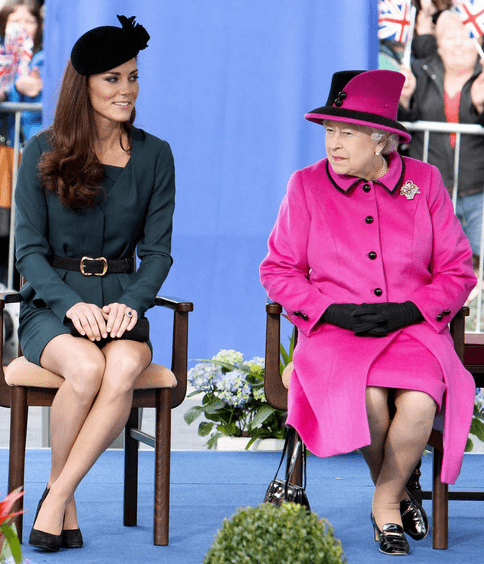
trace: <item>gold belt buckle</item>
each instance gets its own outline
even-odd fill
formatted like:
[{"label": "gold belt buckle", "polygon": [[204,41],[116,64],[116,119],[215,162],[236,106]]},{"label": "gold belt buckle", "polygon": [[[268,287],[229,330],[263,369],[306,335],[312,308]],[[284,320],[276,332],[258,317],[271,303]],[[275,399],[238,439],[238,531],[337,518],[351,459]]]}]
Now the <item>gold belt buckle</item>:
[{"label": "gold belt buckle", "polygon": [[[80,265],[80,270],[83,276],[91,276],[93,275],[98,276],[104,276],[108,269],[108,260],[104,257],[100,257],[94,258],[86,256],[81,258]],[[85,271],[86,265],[85,267],[84,261],[103,261],[103,267],[102,272],[98,273],[87,272]]]}]

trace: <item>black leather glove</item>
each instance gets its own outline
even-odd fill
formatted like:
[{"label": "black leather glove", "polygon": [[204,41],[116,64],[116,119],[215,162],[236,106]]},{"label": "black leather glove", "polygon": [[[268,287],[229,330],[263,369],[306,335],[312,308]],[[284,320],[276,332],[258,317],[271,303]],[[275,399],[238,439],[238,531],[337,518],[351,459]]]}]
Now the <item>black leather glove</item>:
[{"label": "black leather glove", "polygon": [[[358,322],[355,327],[355,334],[362,336],[367,336],[382,337],[403,327],[421,322],[424,318],[418,308],[411,300],[403,303],[396,303],[390,302],[370,304],[361,304],[354,309],[352,315]],[[376,324],[373,328],[367,329],[365,324],[370,323]]]},{"label": "black leather glove", "polygon": [[326,310],[322,316],[321,321],[352,331],[357,327],[366,332],[377,327],[377,323],[370,321],[363,321],[355,317],[352,313],[359,307],[357,304],[347,303],[341,304],[331,304]]}]

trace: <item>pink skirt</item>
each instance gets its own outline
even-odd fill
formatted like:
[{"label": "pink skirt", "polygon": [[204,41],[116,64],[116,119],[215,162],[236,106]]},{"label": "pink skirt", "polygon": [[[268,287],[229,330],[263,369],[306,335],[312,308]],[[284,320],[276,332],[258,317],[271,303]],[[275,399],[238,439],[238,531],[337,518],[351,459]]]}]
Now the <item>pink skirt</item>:
[{"label": "pink skirt", "polygon": [[412,390],[425,392],[433,398],[437,404],[440,412],[443,395],[446,388],[441,367],[437,360],[431,352],[413,338],[401,333],[385,350],[371,366],[367,379],[367,386]]}]

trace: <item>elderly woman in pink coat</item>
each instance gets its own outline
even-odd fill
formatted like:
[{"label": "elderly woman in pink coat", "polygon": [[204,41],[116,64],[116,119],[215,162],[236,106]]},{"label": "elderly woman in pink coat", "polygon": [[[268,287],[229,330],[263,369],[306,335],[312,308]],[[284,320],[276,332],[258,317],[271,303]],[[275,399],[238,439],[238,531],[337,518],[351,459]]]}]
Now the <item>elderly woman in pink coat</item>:
[{"label": "elderly woman in pink coat", "polygon": [[476,283],[472,267],[471,248],[453,211],[451,201],[436,167],[400,155],[395,150],[400,141],[408,142],[411,136],[396,120],[398,101],[405,78],[395,71],[340,71],[334,75],[327,104],[305,115],[306,119],[324,125],[327,158],[292,174],[268,244],[269,251],[260,268],[262,283],[271,299],[282,304],[299,333],[289,391],[287,424],[294,427],[310,450],[318,456],[329,456],[360,449],[367,463],[375,486],[371,516],[380,551],[387,554],[408,554],[409,546],[405,533],[418,541],[428,533],[427,515],[404,487],[426,447],[436,414],[445,407],[444,450],[441,480],[453,484],[459,474],[473,411],[474,381],[455,354],[448,325]]}]

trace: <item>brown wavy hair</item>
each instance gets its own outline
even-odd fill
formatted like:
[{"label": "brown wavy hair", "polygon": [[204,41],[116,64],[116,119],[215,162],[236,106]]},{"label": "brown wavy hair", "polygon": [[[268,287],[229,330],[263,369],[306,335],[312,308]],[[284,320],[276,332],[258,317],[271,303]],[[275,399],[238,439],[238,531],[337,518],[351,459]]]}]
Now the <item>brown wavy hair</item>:
[{"label": "brown wavy hair", "polygon": [[[53,125],[46,131],[52,150],[44,152],[39,163],[40,176],[46,189],[57,194],[62,205],[71,209],[78,209],[92,206],[98,202],[98,195],[102,189],[100,185],[103,177],[103,167],[94,151],[95,129],[94,112],[89,98],[88,77],[78,73],[69,60],[65,70],[56,108]],[[121,133],[125,132],[130,140],[127,148],[123,147],[121,134],[120,139],[121,148],[128,152],[131,148],[131,127],[136,115],[134,108],[128,122],[121,122]]]}]

